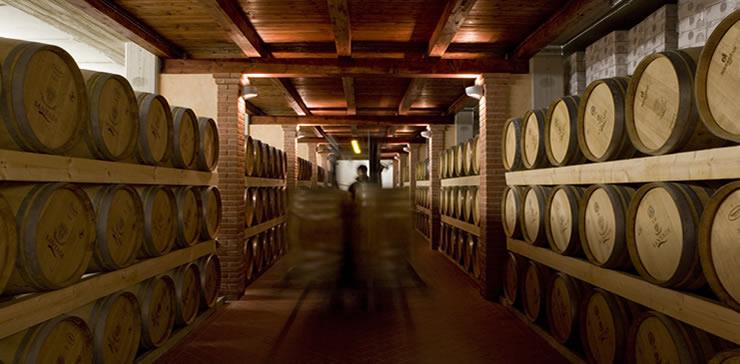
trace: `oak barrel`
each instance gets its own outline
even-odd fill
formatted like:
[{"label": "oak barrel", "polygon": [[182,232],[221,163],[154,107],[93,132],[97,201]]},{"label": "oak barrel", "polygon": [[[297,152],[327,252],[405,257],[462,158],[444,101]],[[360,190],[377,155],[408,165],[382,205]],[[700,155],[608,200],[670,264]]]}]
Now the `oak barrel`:
[{"label": "oak barrel", "polygon": [[455,169],[457,172],[457,176],[465,176],[465,147],[464,143],[460,143],[454,147],[456,151],[455,156]]},{"label": "oak barrel", "polygon": [[460,230],[456,228],[454,228],[452,233],[451,236],[451,241],[450,239],[451,244],[449,256],[454,260],[452,261],[457,261],[457,260],[459,256],[459,240],[462,236],[463,232]]},{"label": "oak barrel", "polygon": [[196,160],[198,149],[200,143],[198,130],[199,126],[197,117],[191,109],[180,107],[172,107],[173,123],[173,131],[170,144],[172,149],[170,160],[172,165],[176,168],[185,169],[194,169],[196,165]]},{"label": "oak barrel", "polygon": [[83,319],[89,326],[92,332],[94,356],[96,363],[117,363],[124,364],[133,362],[139,349],[142,329],[141,310],[138,299],[133,293],[126,291],[120,291],[111,295],[99,299],[92,303],[74,311],[73,314]]},{"label": "oak barrel", "polygon": [[191,186],[175,187],[175,197],[177,209],[176,213],[177,229],[177,238],[176,242],[179,247],[183,248],[191,246],[198,243],[202,224],[202,204],[201,195],[195,186]]},{"label": "oak barrel", "polygon": [[196,152],[195,168],[202,171],[214,171],[218,165],[220,145],[218,127],[215,121],[211,118],[203,117],[199,117],[197,121],[198,125],[198,134],[197,138],[198,144],[198,148]]},{"label": "oak barrel", "polygon": [[264,153],[263,143],[257,139],[253,139],[254,159],[254,170],[252,176],[257,177],[264,177],[264,160],[267,156]]},{"label": "oak barrel", "polygon": [[263,243],[261,235],[255,235],[251,240],[252,245],[253,267],[253,276],[254,276],[262,272],[263,268],[263,263],[264,259],[263,252]]},{"label": "oak barrel", "polygon": [[564,345],[577,337],[579,312],[583,288],[581,283],[575,279],[561,272],[556,272],[552,277],[547,285],[546,315],[550,332],[553,338]]},{"label": "oak barrel", "polygon": [[273,162],[274,158],[272,152],[273,150],[271,146],[266,143],[261,144],[262,153],[262,157],[263,167],[262,166],[263,177],[272,178],[273,168]]},{"label": "oak barrel", "polygon": [[83,77],[75,62],[67,52],[56,46],[10,39],[0,38],[0,62],[2,62],[2,81],[0,97],[0,148],[54,154],[64,154],[80,141],[88,115],[88,98]]},{"label": "oak barrel", "polygon": [[679,50],[671,50],[653,54],[643,59],[637,67],[629,83],[626,102],[626,123],[628,135],[634,147],[645,154],[656,155],[722,146],[726,142],[710,133],[700,120],[694,100],[694,76],[696,67],[695,60],[699,57],[700,48]]},{"label": "oak barrel", "polygon": [[740,244],[738,244],[738,231],[740,231],[740,182],[736,181],[728,184],[719,189],[706,205],[701,221],[699,231],[699,255],[703,271],[710,286],[720,299],[724,303],[740,312],[740,277],[738,273],[738,257],[740,257]]},{"label": "oak barrel", "polygon": [[199,188],[201,197],[200,198],[202,203],[201,214],[201,219],[203,222],[200,232],[200,236],[201,240],[213,240],[217,237],[222,218],[222,206],[221,193],[217,186],[207,186]]},{"label": "oak barrel", "polygon": [[709,364],[740,364],[740,349],[736,349],[734,350],[726,351],[719,353],[712,358],[709,362]]},{"label": "oak barrel", "polygon": [[251,281],[253,272],[254,258],[254,254],[252,248],[252,236],[246,239],[244,244],[242,248],[242,253],[244,268],[245,278],[247,282]]},{"label": "oak barrel", "polygon": [[55,318],[7,337],[0,340],[0,363],[63,363],[92,364],[94,360],[93,336],[89,327],[82,318],[70,315],[62,315]]},{"label": "oak barrel", "polygon": [[505,263],[505,272],[503,286],[503,301],[507,304],[512,306],[518,303],[521,289],[521,281],[524,279],[523,274],[524,270],[527,266],[526,263],[526,259],[511,252],[508,252],[507,259]]},{"label": "oak barrel", "polygon": [[700,187],[685,184],[660,182],[645,185],[639,189],[633,198],[629,208],[627,223],[627,239],[628,249],[633,265],[646,281],[663,286],[686,289],[696,289],[705,285],[706,281],[703,274],[698,253],[698,233],[700,220],[705,204],[710,199],[711,191]]},{"label": "oak barrel", "polygon": [[545,214],[547,201],[551,188],[542,186],[529,186],[524,189],[520,220],[522,223],[522,234],[526,242],[535,245],[541,245],[545,240]]},{"label": "oak barrel", "polygon": [[455,177],[454,158],[454,147],[451,147],[445,150],[447,169],[447,178],[450,178]]},{"label": "oak barrel", "polygon": [[148,186],[137,188],[142,200],[144,208],[144,218],[145,236],[139,256],[142,257],[154,257],[163,255],[167,253],[173,248],[177,235],[177,209],[175,195],[171,188],[163,186]]},{"label": "oak barrel", "polygon": [[254,146],[255,142],[251,136],[246,136],[245,141],[245,176],[255,176],[256,166],[257,162],[256,158],[256,154]]},{"label": "oak barrel", "polygon": [[449,168],[448,166],[450,177],[457,177],[461,176],[461,173],[458,168],[457,161],[459,152],[455,145],[449,148],[449,154],[448,158]]},{"label": "oak barrel", "polygon": [[480,196],[478,187],[472,187],[473,194],[472,192],[471,211],[471,219],[473,224],[477,226],[480,224],[480,209],[479,200]]},{"label": "oak barrel", "polygon": [[248,227],[252,226],[258,223],[256,217],[257,204],[258,204],[257,188],[252,187],[245,190],[245,226]]},{"label": "oak barrel", "polygon": [[448,198],[448,188],[446,187],[441,187],[440,190],[440,212],[442,215],[446,215],[448,203],[449,203]]},{"label": "oak barrel", "polygon": [[507,185],[504,188],[501,204],[501,214],[503,218],[503,228],[506,235],[511,238],[519,238],[522,233],[522,223],[520,219],[522,214],[524,195],[524,188],[519,186],[511,186]]},{"label": "oak barrel", "polygon": [[171,272],[171,276],[175,284],[176,300],[176,324],[181,325],[187,325],[193,322],[197,316],[201,299],[200,273],[197,265],[193,263],[187,263],[176,268]]},{"label": "oak barrel", "polygon": [[458,187],[452,187],[450,192],[448,210],[449,208],[449,215],[452,217],[457,218],[457,207],[456,207],[458,199],[459,199],[460,191]]},{"label": "oak barrel", "polygon": [[696,71],[695,94],[699,114],[705,126],[713,133],[722,138],[736,142],[740,142],[740,121],[738,117],[740,113],[740,105],[737,101],[737,88],[740,83],[740,63],[734,62],[738,49],[738,42],[740,42],[740,11],[736,10],[719,23],[707,40],[699,58]]},{"label": "oak barrel", "polygon": [[0,293],[1,295],[8,280],[15,268],[15,263],[18,251],[18,237],[16,227],[16,222],[13,210],[1,191],[0,192]]},{"label": "oak barrel", "polygon": [[628,137],[625,122],[625,112],[624,108],[628,78],[609,78],[592,82],[587,88],[580,100],[578,112],[578,141],[581,151],[588,160],[599,162],[632,157],[636,151]]},{"label": "oak barrel", "polygon": [[601,289],[597,288],[587,291],[579,316],[581,340],[588,363],[609,364],[625,363],[625,349],[627,345],[629,329],[633,313],[626,301],[619,297]]},{"label": "oak barrel", "polygon": [[583,198],[584,189],[580,187],[565,185],[561,185],[552,189],[547,199],[544,221],[545,225],[545,232],[551,249],[559,254],[572,256],[578,254],[581,250],[581,243],[578,232],[578,222],[579,206],[580,202]]},{"label": "oak barrel", "polygon": [[548,166],[549,164],[545,150],[545,111],[541,110],[530,110],[522,118],[522,126],[520,146],[523,166],[527,169],[534,169]]},{"label": "oak barrel", "polygon": [[470,142],[471,157],[471,175],[478,175],[480,171],[480,163],[478,149],[479,140],[479,136],[476,135]]},{"label": "oak barrel", "polygon": [[165,165],[171,157],[170,149],[172,144],[172,137],[174,128],[172,112],[167,101],[163,96],[149,93],[137,93],[137,100],[139,107],[139,131],[137,140],[136,155],[136,159],[141,163],[149,165],[160,166]]},{"label": "oak barrel", "polygon": [[96,233],[95,213],[91,201],[82,189],[76,185],[67,183],[48,183],[44,184],[25,184],[1,187],[0,191],[5,197],[15,215],[18,240],[18,247],[15,268],[8,281],[4,292],[12,294],[59,289],[77,282],[86,270],[92,257]]},{"label": "oak barrel", "polygon": [[604,268],[625,268],[629,266],[630,260],[626,242],[627,216],[627,211],[630,202],[635,192],[633,188],[624,186],[612,185],[595,185],[590,187],[584,192],[584,196],[579,208],[578,228],[582,248],[589,261]]},{"label": "oak barrel", "polygon": [[477,162],[477,139],[471,138],[465,144],[465,175],[473,175],[477,174],[475,166]]},{"label": "oak barrel", "polygon": [[528,261],[524,273],[522,281],[522,300],[525,317],[532,322],[536,322],[542,317],[542,313],[544,309],[548,282],[550,278],[550,273],[548,268],[533,261]]},{"label": "oak barrel", "polygon": [[167,275],[162,275],[150,279],[138,285],[134,289],[140,304],[141,310],[142,327],[141,346],[145,349],[153,349],[158,347],[165,343],[169,338],[174,328],[176,317],[177,296],[176,292],[175,283],[171,277]]},{"label": "oak barrel", "polygon": [[440,178],[443,179],[448,178],[448,166],[447,157],[448,155],[447,150],[444,150],[439,153],[440,155]]},{"label": "oak barrel", "polygon": [[455,215],[457,219],[461,220],[465,220],[464,213],[465,215],[465,204],[467,199],[468,191],[468,187],[458,187],[458,196],[456,201],[454,201]]},{"label": "oak barrel", "polygon": [[449,233],[448,231],[449,227],[446,223],[441,223],[440,230],[440,242],[438,248],[439,252],[444,252],[449,242]]},{"label": "oak barrel", "polygon": [[514,171],[523,169],[521,150],[522,128],[522,119],[518,118],[513,118],[505,121],[502,138],[502,150],[503,164],[505,171]]},{"label": "oak barrel", "polygon": [[473,272],[473,268],[477,263],[477,259],[476,250],[477,246],[476,237],[472,234],[468,234],[465,240],[464,253],[464,263],[463,267],[466,272]]},{"label": "oak barrel", "polygon": [[108,185],[85,187],[84,190],[92,202],[96,213],[96,239],[93,251],[93,257],[87,269],[88,272],[111,271],[127,267],[133,263],[144,239],[144,210],[141,198],[133,187],[113,184],[115,185]]},{"label": "oak barrel", "polygon": [[477,187],[471,187],[473,186],[467,188],[467,192],[465,195],[463,219],[464,221],[472,223],[473,219],[474,210],[478,210],[477,201],[477,195],[478,191]]},{"label": "oak barrel", "polygon": [[560,166],[578,164],[584,162],[585,158],[579,148],[577,132],[578,128],[578,106],[581,99],[577,96],[564,96],[551,104],[547,112],[544,129],[544,143],[546,156],[551,165],[556,166]]},{"label": "oak barrel", "polygon": [[631,326],[627,350],[630,362],[637,363],[673,363],[682,364],[705,363],[711,359],[716,352],[711,339],[708,334],[682,323],[663,314],[653,311],[649,311],[638,316]]}]

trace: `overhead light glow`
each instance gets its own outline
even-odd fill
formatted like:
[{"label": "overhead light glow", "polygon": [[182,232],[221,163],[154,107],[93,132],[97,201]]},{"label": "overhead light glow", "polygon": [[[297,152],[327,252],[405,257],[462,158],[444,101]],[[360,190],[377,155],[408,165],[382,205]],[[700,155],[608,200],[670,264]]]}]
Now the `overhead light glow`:
[{"label": "overhead light glow", "polygon": [[258,91],[256,87],[255,86],[247,85],[243,85],[241,89],[241,97],[245,100],[247,100],[258,96]]},{"label": "overhead light glow", "polygon": [[467,96],[477,99],[481,99],[484,91],[482,86],[478,85],[474,85],[465,88],[465,92]]},{"label": "overhead light glow", "polygon": [[351,142],[352,147],[355,154],[360,154],[362,153],[360,148],[358,140],[354,139],[352,139]]}]

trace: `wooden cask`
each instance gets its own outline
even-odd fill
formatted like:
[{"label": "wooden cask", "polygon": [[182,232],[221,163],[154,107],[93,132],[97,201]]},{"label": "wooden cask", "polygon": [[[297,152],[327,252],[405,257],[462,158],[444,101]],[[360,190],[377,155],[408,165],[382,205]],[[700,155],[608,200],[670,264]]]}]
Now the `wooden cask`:
[{"label": "wooden cask", "polygon": [[76,185],[67,183],[47,183],[45,184],[25,184],[2,187],[0,191],[8,202],[16,218],[16,226],[18,238],[18,247],[14,270],[7,282],[4,293],[11,294],[59,289],[77,282],[86,270],[92,256],[96,234],[95,213],[91,201],[82,189]]},{"label": "wooden cask", "polygon": [[242,250],[242,254],[244,267],[245,279],[248,281],[250,281],[254,272],[255,259],[254,255],[253,246],[253,237],[248,237],[245,242]]},{"label": "wooden cask", "polygon": [[711,191],[699,187],[684,184],[659,182],[645,185],[639,189],[633,198],[629,208],[627,222],[627,239],[628,249],[633,265],[645,280],[658,285],[684,289],[698,289],[707,284],[702,271],[698,252],[698,230],[705,203],[710,199]]},{"label": "wooden cask", "polygon": [[479,140],[479,136],[476,135],[473,139],[470,140],[470,154],[471,152],[470,161],[471,175],[479,175],[480,169],[480,164],[478,148]]},{"label": "wooden cask", "polygon": [[734,349],[736,350],[725,351],[718,354],[713,357],[709,362],[709,364],[740,364],[740,349]]},{"label": "wooden cask", "polygon": [[566,96],[557,100],[551,104],[547,112],[544,127],[544,143],[546,156],[551,165],[556,166],[570,165],[583,163],[585,159],[578,145],[578,106],[581,99],[577,96]]},{"label": "wooden cask", "polygon": [[440,227],[440,242],[438,247],[437,248],[440,252],[444,252],[449,242],[449,235],[448,231],[449,227],[447,224],[442,223]]},{"label": "wooden cask", "polygon": [[716,352],[711,338],[706,333],[682,323],[663,314],[653,311],[648,311],[636,318],[630,329],[628,347],[628,360],[633,363],[675,363],[682,364],[705,363],[711,359]]},{"label": "wooden cask", "polygon": [[508,252],[507,258],[505,265],[503,288],[503,301],[508,305],[512,306],[518,303],[519,299],[522,282],[524,269],[527,267],[526,263],[526,259],[511,252]]},{"label": "wooden cask", "polygon": [[475,166],[474,166],[477,162],[477,139],[472,138],[465,142],[465,175],[473,175],[477,174]]},{"label": "wooden cask", "polygon": [[199,188],[202,203],[201,214],[201,220],[203,223],[200,232],[200,240],[212,240],[216,239],[221,224],[222,216],[222,206],[221,193],[217,186],[206,186]]},{"label": "wooden cask", "polygon": [[0,340],[0,362],[20,364],[25,363],[62,363],[93,364],[94,358],[93,337],[90,329],[83,319],[69,315],[62,315],[55,318]]},{"label": "wooden cask", "polygon": [[144,208],[144,219],[145,235],[139,255],[141,257],[154,257],[163,255],[169,252],[175,244],[177,236],[177,205],[175,195],[171,188],[163,186],[148,186],[137,188],[142,200]]},{"label": "wooden cask", "polygon": [[544,310],[547,290],[547,284],[550,278],[550,273],[548,268],[533,261],[529,261],[526,266],[522,282],[522,300],[525,317],[531,322],[537,322],[541,317]]},{"label": "wooden cask", "polygon": [[740,83],[740,63],[734,62],[740,35],[740,11],[735,11],[720,22],[709,37],[700,55],[696,70],[695,91],[695,97],[700,117],[708,129],[717,136],[737,143],[740,142],[740,122],[737,117],[740,113],[740,105],[736,99],[737,87]]},{"label": "wooden cask", "polygon": [[456,161],[457,161],[458,157],[458,149],[454,146],[449,148],[449,153],[450,153],[448,157],[449,159],[449,169],[450,177],[457,177],[461,175]]},{"label": "wooden cask", "polygon": [[250,227],[257,224],[255,214],[256,216],[257,202],[257,188],[252,187],[250,188],[246,188],[244,195],[245,203],[245,227]]},{"label": "wooden cask", "polygon": [[521,217],[523,208],[524,192],[524,187],[507,185],[504,188],[501,204],[501,214],[503,218],[503,228],[507,237],[512,238],[518,238],[521,236],[522,226]]},{"label": "wooden cask", "polygon": [[440,178],[443,179],[448,178],[448,170],[447,155],[447,150],[442,150],[444,151],[441,151],[439,156],[440,160]]},{"label": "wooden cask", "polygon": [[218,164],[220,147],[218,127],[216,123],[213,119],[205,117],[200,117],[198,120],[198,134],[197,138],[198,142],[198,148],[196,152],[195,168],[202,171],[214,171]]},{"label": "wooden cask", "polygon": [[173,116],[169,105],[167,101],[163,96],[149,93],[137,93],[137,100],[139,107],[139,132],[137,140],[136,157],[139,163],[157,166],[163,166],[171,159],[172,138],[174,127],[173,122]]},{"label": "wooden cask", "polygon": [[628,268],[630,261],[626,240],[627,218],[627,212],[631,199],[635,192],[633,188],[615,185],[595,185],[588,188],[584,193],[583,201],[580,203],[578,225],[582,248],[588,259],[592,263],[605,268]]},{"label": "wooden cask", "polygon": [[451,178],[455,177],[454,158],[455,152],[454,147],[450,147],[445,151],[447,167],[447,178]]},{"label": "wooden cask", "polygon": [[520,170],[524,168],[522,161],[523,158],[521,153],[522,127],[522,119],[518,118],[513,118],[506,121],[502,137],[502,150],[503,164],[505,171],[513,171]]},{"label": "wooden cask", "polygon": [[188,325],[194,321],[197,316],[201,299],[200,273],[197,264],[191,263],[187,263],[174,269],[170,274],[175,284],[176,302],[175,308],[176,314],[175,316],[177,325]]},{"label": "wooden cask", "polygon": [[545,240],[545,214],[547,201],[551,188],[542,186],[529,186],[524,189],[520,221],[522,222],[522,234],[525,241],[534,245],[541,245]]},{"label": "wooden cask", "polygon": [[201,195],[195,186],[191,186],[175,187],[175,198],[177,209],[176,213],[177,229],[177,238],[176,242],[178,247],[185,248],[191,246],[199,242],[199,238],[201,230],[202,220],[202,207],[203,203],[201,199]]},{"label": "wooden cask", "polygon": [[457,176],[465,176],[465,147],[462,143],[455,146],[455,169],[457,172]]},{"label": "wooden cask", "polygon": [[263,263],[264,259],[263,252],[263,243],[261,234],[253,237],[251,241],[252,242],[253,264],[253,277],[257,275],[262,272],[263,268]]},{"label": "wooden cask", "polygon": [[113,184],[87,187],[83,188],[92,202],[96,213],[96,239],[93,251],[93,257],[87,269],[88,272],[111,271],[126,267],[134,263],[144,238],[144,211],[141,198],[134,188],[130,186]]},{"label": "wooden cask", "polygon": [[455,202],[455,215],[457,219],[465,221],[465,204],[467,200],[468,191],[468,187],[458,187],[458,197]]},{"label": "wooden cask", "polygon": [[581,151],[588,160],[599,162],[632,157],[637,152],[628,137],[625,122],[625,101],[628,78],[610,78],[594,81],[589,85],[580,100],[578,112],[578,141]]},{"label": "wooden cask", "polygon": [[475,191],[472,193],[471,208],[471,220],[474,225],[479,226],[480,224],[480,204],[479,202],[480,196],[478,187],[474,187],[470,190]]},{"label": "wooden cask", "polygon": [[267,156],[264,160],[265,164],[264,165],[265,176],[269,178],[275,178],[276,162],[275,148],[272,146],[263,143],[264,149],[264,154]]},{"label": "wooden cask", "polygon": [[459,250],[458,242],[463,232],[456,228],[453,228],[451,235],[450,243],[450,251],[448,255],[455,261],[458,259],[459,255]]},{"label": "wooden cask", "polygon": [[522,126],[520,146],[523,166],[527,169],[534,169],[548,166],[549,164],[545,150],[545,112],[542,110],[533,110],[526,112],[522,119]]},{"label": "wooden cask", "polygon": [[449,210],[450,214],[448,214],[452,217],[457,218],[457,209],[456,205],[459,198],[460,192],[459,187],[452,187],[451,190],[450,197],[449,195],[450,201]]},{"label": "wooden cask", "polygon": [[198,131],[198,119],[194,112],[189,108],[177,107],[172,107],[173,123],[173,132],[171,135],[171,140],[170,145],[172,149],[170,161],[173,167],[183,169],[195,169],[198,147],[200,143]]},{"label": "wooden cask", "polygon": [[579,206],[580,202],[583,198],[584,189],[579,187],[567,185],[562,185],[553,188],[547,199],[544,221],[547,239],[552,250],[562,255],[574,256],[581,252],[581,242],[578,232],[578,222]]},{"label": "wooden cask", "polygon": [[254,176],[256,168],[256,154],[254,146],[255,142],[251,136],[246,136],[245,141],[245,176]]},{"label": "wooden cask", "polygon": [[264,177],[264,159],[268,156],[264,155],[264,149],[263,144],[260,140],[253,139],[254,159],[255,164],[254,169],[252,176],[255,177]]},{"label": "wooden cask", "polygon": [[740,231],[740,182],[733,182],[724,186],[715,193],[705,207],[699,230],[699,255],[704,274],[710,286],[720,299],[724,303],[740,312],[740,269],[738,265],[738,257],[740,257],[740,244],[738,244],[738,231]]},{"label": "wooden cask", "polygon": [[89,326],[92,333],[94,358],[96,363],[118,363],[122,364],[134,362],[140,345],[142,328],[141,309],[136,295],[127,291],[121,291],[99,299],[92,303],[73,311],[73,315],[82,318]]},{"label": "wooden cask", "polygon": [[10,39],[0,38],[0,62],[2,62],[2,83],[0,97],[0,148],[52,154],[63,154],[79,143],[89,111],[84,79],[74,60],[67,52],[56,46]]},{"label": "wooden cask", "polygon": [[579,312],[583,291],[583,287],[581,283],[575,279],[561,272],[556,272],[552,277],[547,284],[546,315],[550,332],[553,338],[562,344],[566,344],[577,337]]},{"label": "wooden cask", "polygon": [[18,237],[16,227],[16,222],[13,210],[1,191],[0,192],[0,294],[2,294],[6,284],[15,268],[15,263],[18,252]]},{"label": "wooden cask", "polygon": [[150,279],[141,283],[133,289],[140,303],[142,324],[141,347],[144,349],[152,349],[162,346],[169,338],[175,325],[177,305],[177,297],[175,283],[171,277],[167,275],[162,275]]},{"label": "wooden cask", "polygon": [[474,211],[478,209],[477,202],[477,194],[478,190],[477,187],[468,187],[465,196],[464,206],[463,211],[463,220],[472,224],[473,220],[473,215]]},{"label": "wooden cask", "polygon": [[464,253],[464,263],[463,267],[466,272],[473,273],[473,267],[477,264],[476,247],[477,243],[476,238],[473,234],[468,234],[465,240]]},{"label": "wooden cask", "polygon": [[446,187],[441,187],[440,190],[440,212],[442,215],[446,215],[446,213],[448,202],[448,188]]},{"label": "wooden cask", "polygon": [[624,363],[626,358],[625,353],[627,345],[630,323],[633,316],[633,311],[625,300],[604,290],[596,288],[588,291],[585,296],[579,319],[581,339],[587,362],[602,364],[615,364]]},{"label": "wooden cask", "polygon": [[135,150],[139,133],[139,109],[135,93],[128,82],[124,77],[113,74],[83,70],[82,73],[86,81],[87,93],[89,100],[89,115],[82,136],[83,141],[73,148],[67,155],[106,160],[116,161],[131,159]]}]

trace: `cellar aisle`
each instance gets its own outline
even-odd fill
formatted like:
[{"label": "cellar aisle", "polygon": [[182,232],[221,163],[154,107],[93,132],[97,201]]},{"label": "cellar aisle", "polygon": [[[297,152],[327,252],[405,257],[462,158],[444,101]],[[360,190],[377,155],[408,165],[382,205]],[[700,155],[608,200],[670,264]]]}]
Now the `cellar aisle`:
[{"label": "cellar aisle", "polygon": [[[567,363],[562,356],[502,306],[483,300],[469,278],[440,254],[432,251],[420,235],[414,234],[416,240],[411,253],[411,261],[423,283],[393,294],[393,302],[366,312],[347,300],[347,308],[340,313],[330,313],[325,295],[320,289],[286,288],[283,279],[291,266],[292,257],[287,255],[248,288],[242,300],[230,302],[180,344],[159,360],[163,363],[440,363]],[[392,295],[381,295],[387,299]]]}]

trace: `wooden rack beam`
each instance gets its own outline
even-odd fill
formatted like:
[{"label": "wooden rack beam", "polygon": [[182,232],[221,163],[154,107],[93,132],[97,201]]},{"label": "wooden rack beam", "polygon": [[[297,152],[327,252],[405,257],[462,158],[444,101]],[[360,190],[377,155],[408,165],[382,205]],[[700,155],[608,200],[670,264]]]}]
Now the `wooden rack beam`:
[{"label": "wooden rack beam", "polygon": [[441,184],[442,187],[447,187],[470,186],[480,186],[480,175],[474,175],[472,176],[468,176],[452,178],[442,179]]},{"label": "wooden rack beam", "polygon": [[441,222],[452,226],[477,236],[480,236],[480,227],[458,219],[449,216],[441,215]]},{"label": "wooden rack beam", "polygon": [[419,116],[415,115],[401,116],[386,116],[359,115],[355,116],[254,116],[250,118],[251,125],[351,125],[374,126],[401,125],[418,125],[453,124],[455,119],[448,116]]},{"label": "wooden rack beam", "polygon": [[245,229],[245,238],[251,237],[261,233],[273,227],[281,224],[287,221],[287,216],[281,216],[254,226]]},{"label": "wooden rack beam", "polygon": [[418,205],[416,205],[416,207],[417,211],[425,214],[430,216],[432,215],[431,210],[422,206]]},{"label": "wooden rack beam", "polygon": [[428,180],[417,180],[416,182],[416,186],[419,187],[429,187],[430,185],[430,181]]},{"label": "wooden rack beam", "polygon": [[246,176],[245,179],[245,188],[254,187],[285,187],[286,183],[285,179],[278,179],[255,177],[250,177]]}]

